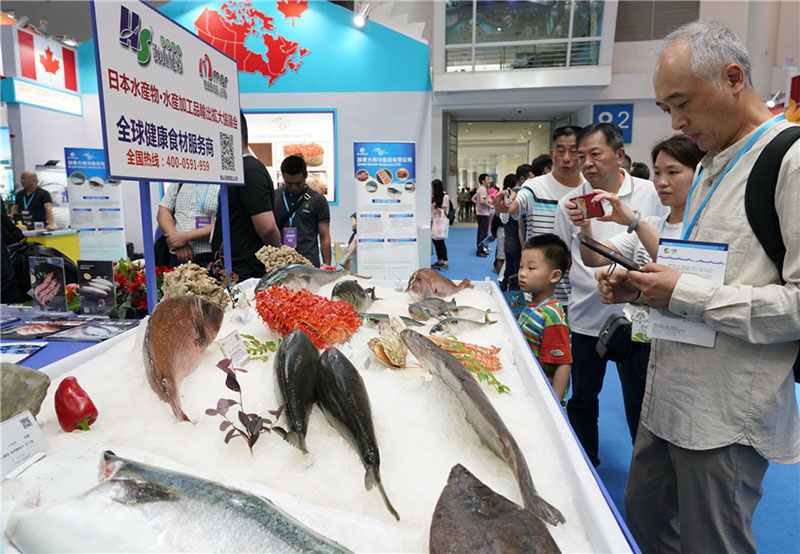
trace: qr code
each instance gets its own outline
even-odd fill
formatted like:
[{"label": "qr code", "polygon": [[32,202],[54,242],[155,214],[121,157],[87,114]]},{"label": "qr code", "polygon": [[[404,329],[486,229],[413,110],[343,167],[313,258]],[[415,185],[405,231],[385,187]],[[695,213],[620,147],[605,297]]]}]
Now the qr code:
[{"label": "qr code", "polygon": [[22,424],[23,429],[27,429],[31,427],[33,425],[28,417],[24,417],[20,419],[21,426]]},{"label": "qr code", "polygon": [[221,169],[225,171],[235,171],[234,137],[232,135],[220,132],[221,156]]}]

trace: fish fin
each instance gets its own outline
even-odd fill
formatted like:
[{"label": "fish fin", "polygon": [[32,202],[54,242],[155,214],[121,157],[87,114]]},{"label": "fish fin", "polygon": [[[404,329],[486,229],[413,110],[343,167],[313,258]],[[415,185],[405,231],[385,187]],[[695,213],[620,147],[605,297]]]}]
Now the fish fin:
[{"label": "fish fin", "polygon": [[389,512],[399,521],[400,519],[399,515],[389,500],[382,483],[377,468],[374,466],[370,466],[367,470],[365,477],[365,485],[367,490],[371,490],[377,484],[380,493]]},{"label": "fish fin", "polygon": [[289,431],[286,435],[285,440],[290,444],[296,448],[300,449],[304,454],[308,453],[305,443],[305,438],[295,431]]},{"label": "fish fin", "polygon": [[498,322],[495,320],[491,320],[489,317],[488,311],[485,315],[485,323],[490,324],[494,324]]},{"label": "fish fin", "polygon": [[553,526],[556,526],[566,521],[563,515],[559,510],[537,495],[536,495],[533,502],[530,506],[527,506],[540,520]]},{"label": "fish fin", "polygon": [[470,288],[472,287],[471,282],[470,280],[465,278],[457,285],[458,290],[461,290],[466,288]]},{"label": "fish fin", "polygon": [[348,273],[348,274],[353,276],[356,277],[364,279],[371,279],[371,276],[365,276],[353,273],[346,272]]}]

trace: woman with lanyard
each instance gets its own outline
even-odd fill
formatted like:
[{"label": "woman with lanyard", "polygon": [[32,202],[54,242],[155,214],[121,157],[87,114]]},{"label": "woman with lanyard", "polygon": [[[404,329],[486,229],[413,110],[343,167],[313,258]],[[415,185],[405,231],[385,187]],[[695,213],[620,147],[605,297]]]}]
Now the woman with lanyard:
[{"label": "woman with lanyard", "polygon": [[[653,148],[652,153],[655,186],[662,204],[671,209],[666,216],[650,216],[642,219],[638,212],[633,211],[615,195],[598,189],[593,202],[607,201],[613,209],[611,213],[597,219],[601,221],[613,221],[628,228],[605,242],[604,245],[643,265],[657,258],[659,238],[679,238],[683,237],[684,215],[695,169],[704,154],[691,139],[681,133],[661,142]],[[627,420],[632,440],[635,440],[644,392],[650,349],[650,340],[646,334],[649,315],[646,307],[628,304],[623,312],[633,322],[631,347],[625,360],[618,364]],[[609,259],[581,244],[580,249],[583,262],[587,267],[598,267],[608,265]],[[580,223],[583,234],[588,237],[592,237],[591,220],[584,219],[580,209],[569,211],[574,224]],[[618,267],[616,271],[627,271]]]},{"label": "woman with lanyard", "polygon": [[217,209],[219,189],[219,185],[173,183],[169,188],[160,202],[157,217],[158,224],[166,238],[171,255],[171,267],[190,261],[202,266],[207,266],[212,260],[212,252],[210,241],[212,228],[211,224]]}]

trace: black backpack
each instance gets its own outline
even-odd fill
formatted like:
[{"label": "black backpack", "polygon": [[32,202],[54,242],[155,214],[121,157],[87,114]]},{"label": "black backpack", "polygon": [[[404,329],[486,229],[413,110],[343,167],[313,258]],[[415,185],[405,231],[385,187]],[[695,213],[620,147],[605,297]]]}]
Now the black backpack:
[{"label": "black backpack", "polygon": [[448,199],[449,204],[449,208],[447,216],[449,221],[449,225],[453,225],[456,219],[456,211],[454,206],[451,200]]},{"label": "black backpack", "polygon": [[[783,263],[786,253],[777,212],[775,206],[775,193],[779,171],[785,154],[800,137],[800,125],[794,125],[778,134],[765,148],[759,156],[749,175],[745,192],[745,208],[750,226],[767,254],[776,266],[782,283],[784,283],[782,275]],[[800,352],[793,366],[795,381],[800,383]]]}]

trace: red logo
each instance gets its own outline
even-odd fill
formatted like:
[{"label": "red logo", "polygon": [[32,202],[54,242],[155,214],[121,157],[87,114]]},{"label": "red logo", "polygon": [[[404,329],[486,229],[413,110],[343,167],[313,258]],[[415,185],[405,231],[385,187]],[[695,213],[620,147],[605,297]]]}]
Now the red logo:
[{"label": "red logo", "polygon": [[206,53],[199,61],[199,75],[207,79],[211,79],[212,75],[212,68],[211,64],[210,59]]}]

